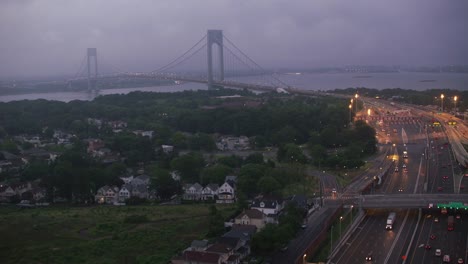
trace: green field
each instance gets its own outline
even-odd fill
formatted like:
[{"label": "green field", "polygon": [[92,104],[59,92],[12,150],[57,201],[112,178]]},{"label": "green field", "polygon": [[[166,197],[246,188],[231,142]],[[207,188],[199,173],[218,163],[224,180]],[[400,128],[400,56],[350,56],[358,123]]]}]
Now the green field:
[{"label": "green field", "polygon": [[[177,253],[190,245],[192,240],[204,238],[208,232],[209,216],[209,205],[193,205],[149,206],[127,206],[59,207],[24,209],[18,209],[14,207],[0,207],[0,255],[1,263],[134,263],[166,263]],[[218,210],[226,217],[234,212],[234,206],[217,206]]]}]

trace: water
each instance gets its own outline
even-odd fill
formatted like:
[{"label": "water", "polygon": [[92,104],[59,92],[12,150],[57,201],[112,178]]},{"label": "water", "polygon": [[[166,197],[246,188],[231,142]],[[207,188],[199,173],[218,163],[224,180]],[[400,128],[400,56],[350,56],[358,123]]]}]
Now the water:
[{"label": "water", "polygon": [[[412,89],[420,91],[430,89],[443,89],[468,90],[468,74],[456,73],[412,73],[338,73],[302,74],[298,75],[294,74],[282,74],[276,76],[281,80],[291,86],[308,90],[324,90],[342,89],[352,87],[363,87],[379,89],[392,88]],[[85,92],[80,93],[76,92],[60,92],[56,93],[41,93],[0,96],[0,102],[5,102],[21,100],[32,100],[39,99],[54,100],[66,102],[74,100],[91,100],[95,97]],[[206,90],[207,86],[203,84],[193,83],[187,83],[179,85],[148,87],[113,89],[100,90],[100,95],[115,94],[126,94],[133,91],[166,92],[173,92],[187,90]],[[269,84],[267,83],[262,83],[262,79],[257,76],[250,76],[234,79],[237,81],[244,81],[250,83]]]}]

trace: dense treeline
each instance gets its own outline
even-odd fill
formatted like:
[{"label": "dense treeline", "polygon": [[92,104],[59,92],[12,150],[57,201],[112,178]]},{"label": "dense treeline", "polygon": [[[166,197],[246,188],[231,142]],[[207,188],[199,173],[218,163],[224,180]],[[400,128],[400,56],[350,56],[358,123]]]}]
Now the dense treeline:
[{"label": "dense treeline", "polygon": [[[65,151],[61,157],[48,168],[41,164],[34,164],[20,176],[26,180],[42,177],[47,186],[62,196],[83,201],[90,199],[93,192],[102,185],[118,183],[118,177],[126,172],[126,168],[136,168],[145,166],[153,180],[152,184],[165,199],[180,190],[180,185],[171,178],[169,172],[175,170],[179,172],[183,183],[215,183],[222,184],[226,175],[233,173],[239,176],[238,186],[243,195],[252,196],[260,192],[281,194],[282,189],[289,185],[301,183],[303,179],[297,169],[307,164],[337,168],[352,168],[362,166],[364,157],[376,151],[375,131],[364,123],[359,121],[350,126],[348,103],[342,99],[331,97],[307,97],[273,94],[254,94],[247,91],[227,90],[187,91],[175,93],[156,93],[134,92],[127,95],[111,95],[98,97],[93,101],[74,101],[67,103],[42,100],[0,103],[0,149],[15,153],[32,146],[25,144],[18,146],[12,140],[13,136],[21,134],[37,135],[50,140],[55,129],[75,134],[74,147]],[[278,149],[276,160],[266,160],[259,152],[243,159],[234,155],[207,161],[203,155],[216,149],[215,140],[217,134],[225,135],[248,136],[253,150],[263,150],[266,146]],[[122,163],[106,166],[88,157],[82,139],[100,138],[111,151],[118,154]],[[101,127],[93,122],[88,122],[88,117],[106,121],[125,121],[128,125],[127,130],[116,134],[104,121]],[[154,138],[149,138],[135,135],[131,130],[154,130]],[[173,145],[176,151],[170,154],[161,152],[161,144]],[[276,161],[283,165],[277,167]]]}]

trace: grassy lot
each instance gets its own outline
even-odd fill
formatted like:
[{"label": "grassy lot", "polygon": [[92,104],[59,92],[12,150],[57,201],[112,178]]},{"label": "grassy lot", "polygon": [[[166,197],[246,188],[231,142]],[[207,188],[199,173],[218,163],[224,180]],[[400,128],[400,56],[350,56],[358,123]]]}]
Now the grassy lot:
[{"label": "grassy lot", "polygon": [[[190,205],[160,206],[128,206],[58,207],[27,209],[18,209],[14,207],[0,207],[0,233],[2,237],[0,244],[0,257],[2,263],[131,263],[167,263],[171,257],[190,245],[192,240],[204,238],[208,231],[209,219],[209,205]],[[226,217],[234,212],[234,206],[217,206],[218,210]]]}]

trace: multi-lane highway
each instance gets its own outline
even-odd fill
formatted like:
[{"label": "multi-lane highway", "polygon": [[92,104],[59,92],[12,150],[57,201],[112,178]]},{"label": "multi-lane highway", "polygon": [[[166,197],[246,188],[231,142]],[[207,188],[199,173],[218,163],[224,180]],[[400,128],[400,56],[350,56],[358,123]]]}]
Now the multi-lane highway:
[{"label": "multi-lane highway", "polygon": [[[459,258],[467,259],[468,214],[449,210],[448,214],[442,215],[440,210],[425,211],[397,209],[382,209],[378,210],[368,210],[365,218],[342,246],[334,255],[329,263],[440,263],[444,254],[450,255],[453,263]],[[456,187],[461,186],[460,193],[466,193],[467,176],[462,178],[461,184],[454,184],[457,179],[454,175],[460,175],[461,171],[453,155],[449,142],[442,127],[434,127],[428,126],[430,119],[419,118],[395,118],[384,121],[371,121],[378,132],[379,142],[392,145],[391,155],[395,153],[395,160],[381,185],[376,188],[371,188],[371,193],[375,194],[434,193],[454,193]],[[395,211],[397,215],[395,227],[392,231],[385,231],[385,222],[390,211]],[[458,213],[461,219],[455,219],[455,230],[447,232],[447,223],[448,215],[456,216]],[[438,257],[434,255],[436,247],[442,250],[442,256]],[[386,110],[380,109],[376,112],[385,113],[394,106],[387,106]],[[403,151],[408,152],[408,158],[403,158]],[[372,255],[372,261],[367,261],[366,257]],[[424,248],[428,243],[432,249]],[[433,222],[436,216],[439,222]],[[429,236],[434,233],[434,240]],[[402,111],[406,116],[407,112]]]}]

